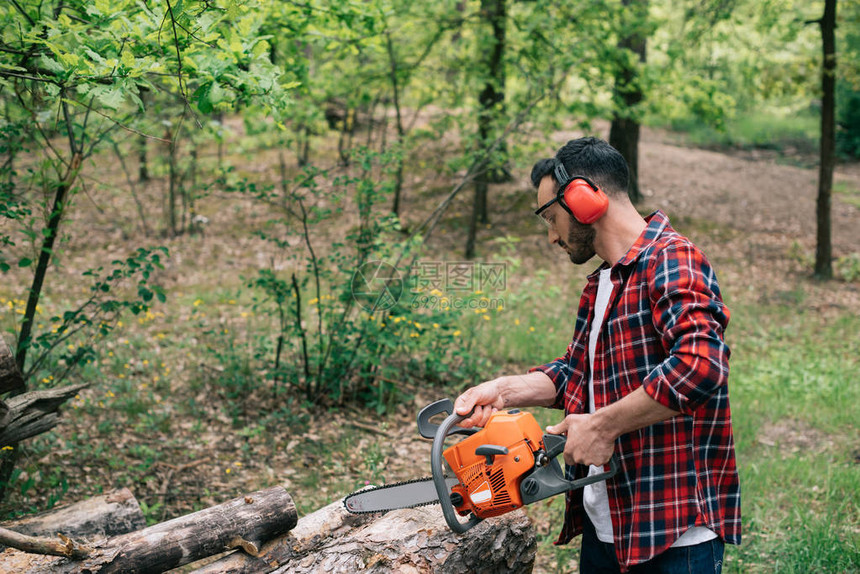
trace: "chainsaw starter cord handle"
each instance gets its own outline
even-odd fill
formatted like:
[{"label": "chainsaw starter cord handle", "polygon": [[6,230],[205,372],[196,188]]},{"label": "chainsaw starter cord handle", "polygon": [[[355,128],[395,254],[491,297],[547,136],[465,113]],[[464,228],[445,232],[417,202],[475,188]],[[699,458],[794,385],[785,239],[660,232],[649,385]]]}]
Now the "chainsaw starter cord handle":
[{"label": "chainsaw starter cord handle", "polygon": [[443,457],[444,441],[453,427],[467,418],[471,413],[467,415],[459,415],[451,411],[452,412],[439,426],[435,434],[431,454],[431,467],[433,480],[446,523],[455,532],[459,534],[464,533],[483,520],[472,514],[466,523],[462,523],[458,520],[445,479],[442,461]]}]

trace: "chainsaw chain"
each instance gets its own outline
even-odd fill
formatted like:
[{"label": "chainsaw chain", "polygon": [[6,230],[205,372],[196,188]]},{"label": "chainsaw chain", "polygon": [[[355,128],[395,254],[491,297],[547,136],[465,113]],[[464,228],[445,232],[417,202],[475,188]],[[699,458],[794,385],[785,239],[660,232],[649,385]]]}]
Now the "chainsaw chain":
[{"label": "chainsaw chain", "polygon": [[378,490],[380,490],[398,487],[414,483],[425,482],[429,480],[432,481],[432,477],[414,479],[367,488],[361,490],[347,495],[343,500],[344,509],[351,514],[384,514],[394,510],[415,508],[437,504],[441,501],[437,500],[419,503],[407,506],[401,506],[384,510],[361,511],[349,510],[347,506],[347,500],[357,496]]}]

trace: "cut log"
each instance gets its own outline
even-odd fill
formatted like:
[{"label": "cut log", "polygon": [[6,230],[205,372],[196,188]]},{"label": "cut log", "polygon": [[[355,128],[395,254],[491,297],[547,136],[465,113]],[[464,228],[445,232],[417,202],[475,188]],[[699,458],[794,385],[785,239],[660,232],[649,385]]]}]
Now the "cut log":
[{"label": "cut log", "polygon": [[78,384],[74,386],[30,392],[7,399],[6,404],[8,411],[2,421],[3,425],[0,429],[0,446],[13,445],[23,440],[48,431],[59,423],[59,408],[88,384]]},{"label": "cut log", "polygon": [[190,574],[246,574],[267,572],[296,557],[306,555],[322,542],[362,526],[380,517],[376,515],[356,515],[348,513],[343,506],[343,502],[339,500],[300,519],[297,524],[288,534],[278,537],[263,545],[256,557],[240,552],[234,552],[215,562],[194,571]]},{"label": "cut log", "polygon": [[[0,336],[0,394],[25,388],[25,382],[16,364],[14,354],[3,338]],[[2,418],[2,413],[0,413],[0,418]]]},{"label": "cut log", "polygon": [[0,555],[0,572],[15,572],[23,574],[33,574],[49,571],[54,573],[89,572],[93,574],[111,574],[115,573],[144,574],[160,573],[238,547],[259,548],[261,544],[290,530],[297,524],[296,508],[290,496],[283,487],[279,486],[249,494],[225,503],[135,532],[114,537],[92,544],[92,552],[86,559],[78,561],[62,558],[34,555],[8,549]]},{"label": "cut log", "polygon": [[264,545],[257,558],[236,552],[191,573],[194,574],[247,574],[270,573],[284,574],[318,572],[351,574],[358,571],[372,573],[448,573],[453,574],[502,572],[521,573],[531,572],[537,549],[536,539],[528,519],[521,510],[482,522],[464,535],[457,535],[448,528],[438,507],[432,506],[394,511],[382,516],[376,515],[353,516],[346,512],[340,500],[301,519],[291,532]]},{"label": "cut log", "polygon": [[145,518],[136,499],[128,488],[123,488],[76,503],[0,524],[1,527],[26,535],[42,537],[53,537],[60,534],[77,541],[92,542],[96,540],[119,535],[143,529],[146,525]]}]

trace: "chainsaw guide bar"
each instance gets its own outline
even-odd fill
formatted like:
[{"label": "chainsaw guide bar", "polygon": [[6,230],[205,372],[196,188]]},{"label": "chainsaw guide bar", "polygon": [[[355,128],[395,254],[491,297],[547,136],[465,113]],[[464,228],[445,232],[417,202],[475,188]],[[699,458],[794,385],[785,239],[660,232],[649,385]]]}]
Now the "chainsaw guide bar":
[{"label": "chainsaw guide bar", "polygon": [[[395,509],[413,508],[440,503],[432,477],[428,477],[393,483],[376,487],[369,487],[351,494],[343,499],[344,509],[353,514],[384,513]],[[459,482],[456,478],[450,477],[445,479],[449,490]]]}]

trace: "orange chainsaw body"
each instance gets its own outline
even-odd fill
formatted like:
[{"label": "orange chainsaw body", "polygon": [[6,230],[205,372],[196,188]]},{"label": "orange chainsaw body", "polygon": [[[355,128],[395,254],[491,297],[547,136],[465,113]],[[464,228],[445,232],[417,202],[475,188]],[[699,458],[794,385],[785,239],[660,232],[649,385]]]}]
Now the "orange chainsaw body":
[{"label": "orange chainsaw body", "polygon": [[[485,428],[445,450],[443,456],[459,481],[450,491],[462,496],[462,502],[455,505],[456,511],[464,516],[471,512],[481,519],[503,514],[524,506],[519,486],[524,475],[535,468],[535,452],[542,449],[542,430],[531,413],[516,411],[504,412],[500,411],[492,415]],[[481,446],[500,447],[491,449],[497,452],[507,450],[507,454],[475,454]]]}]

